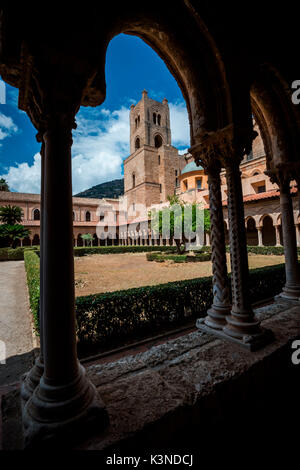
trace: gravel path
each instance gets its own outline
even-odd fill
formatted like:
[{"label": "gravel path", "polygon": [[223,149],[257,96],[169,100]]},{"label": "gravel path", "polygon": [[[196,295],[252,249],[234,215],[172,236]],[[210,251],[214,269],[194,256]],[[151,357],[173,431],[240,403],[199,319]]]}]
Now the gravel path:
[{"label": "gravel path", "polygon": [[[3,352],[3,344],[1,341],[5,343],[5,350],[6,364],[0,363],[0,386],[13,383],[19,380],[20,376],[30,368],[34,360],[31,322],[30,317],[24,265],[24,261],[9,261],[5,262],[0,262],[0,347]],[[0,361],[3,359],[0,348]]]}]

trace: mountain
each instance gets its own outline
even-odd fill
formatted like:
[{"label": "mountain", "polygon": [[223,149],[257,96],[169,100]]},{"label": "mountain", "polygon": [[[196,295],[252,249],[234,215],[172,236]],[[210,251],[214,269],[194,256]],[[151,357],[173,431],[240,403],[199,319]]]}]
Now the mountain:
[{"label": "mountain", "polygon": [[117,179],[112,181],[99,184],[79,193],[75,195],[75,197],[92,198],[117,198],[124,194],[124,179]]}]

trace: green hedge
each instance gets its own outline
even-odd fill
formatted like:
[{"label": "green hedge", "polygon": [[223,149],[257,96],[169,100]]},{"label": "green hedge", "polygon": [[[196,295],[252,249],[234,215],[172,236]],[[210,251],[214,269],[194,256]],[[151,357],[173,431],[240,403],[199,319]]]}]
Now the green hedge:
[{"label": "green hedge", "polygon": [[24,258],[24,252],[28,250],[36,250],[36,247],[24,247],[10,248],[6,247],[4,248],[0,248],[0,261],[19,260],[23,260]]},{"label": "green hedge", "polygon": [[[149,334],[156,334],[164,329],[181,325],[192,319],[205,315],[207,310],[212,305],[212,277],[207,277],[143,287],[113,292],[77,297],[75,302],[77,323],[77,335],[79,343],[84,346],[96,345],[100,347],[110,345],[119,345],[129,340],[144,337]],[[250,302],[254,303],[276,295],[280,292],[285,282],[285,265],[281,264],[250,270],[249,277]],[[39,310],[39,258],[35,251],[25,251],[24,255],[32,314],[37,332],[39,324],[38,314]]]},{"label": "green hedge", "polygon": [[32,312],[34,323],[35,332],[39,332],[39,306],[40,284],[40,259],[37,254],[34,250],[24,250],[24,257],[25,267],[27,278],[27,282],[29,294],[30,307]]},{"label": "green hedge", "polygon": [[[155,334],[167,327],[185,324],[188,318],[192,319],[205,315],[207,310],[212,305],[212,277],[207,277],[168,283],[156,286],[150,286],[76,298],[77,335],[80,344],[96,344],[103,346],[122,343],[133,338],[143,337],[148,334]],[[285,282],[285,266],[283,264],[250,270],[249,277],[250,303],[254,303],[273,296],[280,292]]]},{"label": "green hedge", "polygon": [[147,253],[146,256],[148,261],[150,261],[163,262],[167,260],[171,260],[175,262],[176,263],[195,262],[208,261],[211,259],[211,253],[207,252],[202,252],[204,253],[197,252],[199,253],[195,253],[195,256],[190,256],[187,254],[181,254],[183,255],[175,254],[153,253]]},{"label": "green hedge", "polygon": [[137,245],[139,246],[111,246],[89,247],[74,247],[74,256],[82,256],[96,254],[109,254],[130,253],[152,252],[154,251],[165,251],[176,252],[176,247],[170,246],[143,246]]}]

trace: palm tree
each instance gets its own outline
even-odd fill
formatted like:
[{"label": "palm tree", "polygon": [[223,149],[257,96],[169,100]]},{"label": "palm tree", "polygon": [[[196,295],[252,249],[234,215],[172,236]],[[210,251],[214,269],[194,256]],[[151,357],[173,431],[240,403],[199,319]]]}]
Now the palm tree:
[{"label": "palm tree", "polygon": [[7,225],[1,225],[0,228],[0,238],[4,238],[7,239],[10,247],[15,248],[17,240],[25,238],[29,236],[30,233],[31,232],[22,225],[17,224],[11,225],[5,224]]},{"label": "palm tree", "polygon": [[22,221],[23,213],[22,209],[20,207],[7,205],[8,206],[1,206],[0,209],[0,221],[4,224],[10,225],[14,225],[17,223]]},{"label": "palm tree", "polygon": [[7,181],[3,178],[1,178],[0,181],[0,191],[4,191],[8,192],[10,191],[9,188]]}]

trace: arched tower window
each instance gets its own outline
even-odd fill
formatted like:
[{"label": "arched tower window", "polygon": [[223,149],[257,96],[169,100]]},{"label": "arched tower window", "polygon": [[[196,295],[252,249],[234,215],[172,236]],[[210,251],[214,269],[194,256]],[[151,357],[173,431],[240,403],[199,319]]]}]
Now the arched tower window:
[{"label": "arched tower window", "polygon": [[157,117],[157,122],[160,127],[161,124],[161,116],[159,113]]},{"label": "arched tower window", "polygon": [[73,210],[73,221],[75,221],[75,212]]},{"label": "arched tower window", "polygon": [[140,124],[140,116],[139,114],[137,119],[138,127]]},{"label": "arched tower window", "polygon": [[33,212],[33,220],[40,220],[40,211],[39,209],[35,209]]},{"label": "arched tower window", "polygon": [[156,124],[156,113],[153,113],[153,123]]},{"label": "arched tower window", "polygon": [[136,150],[140,148],[140,139],[138,136],[135,141],[135,150]]},{"label": "arched tower window", "polygon": [[85,215],[85,221],[90,222],[91,220],[91,215],[89,211],[87,211]]},{"label": "arched tower window", "polygon": [[156,135],[154,139],[154,144],[156,148],[157,148],[161,147],[163,143],[162,138],[160,135]]},{"label": "arched tower window", "polygon": [[132,186],[134,189],[135,185],[135,175],[133,172],[132,177]]}]

